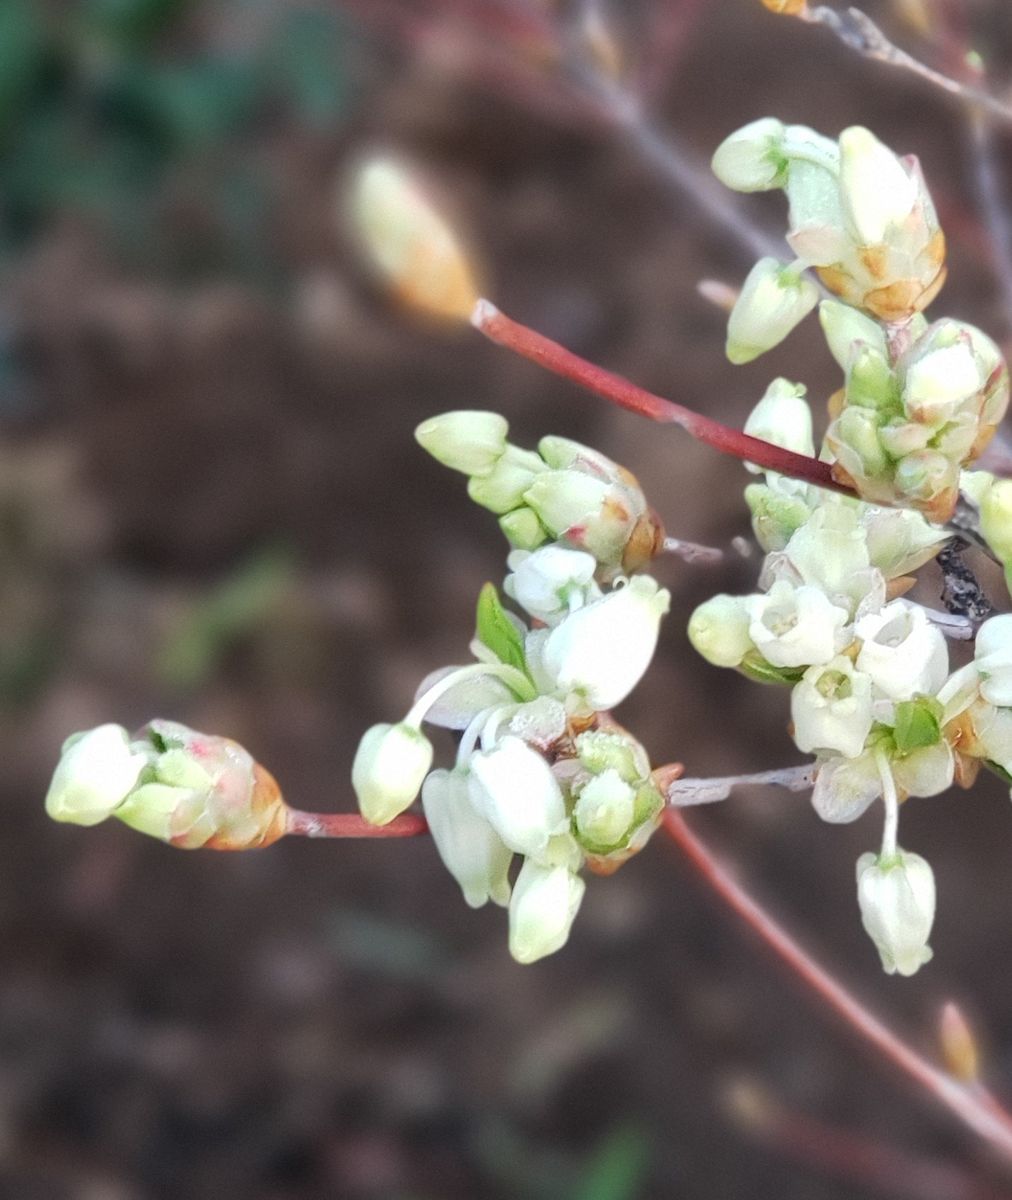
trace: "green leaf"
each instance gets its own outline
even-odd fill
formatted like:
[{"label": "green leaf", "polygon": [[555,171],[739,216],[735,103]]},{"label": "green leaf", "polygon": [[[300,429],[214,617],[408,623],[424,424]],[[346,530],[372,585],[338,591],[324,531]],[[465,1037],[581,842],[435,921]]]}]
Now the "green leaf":
[{"label": "green leaf", "polygon": [[898,753],[903,755],[924,747],[935,745],[941,737],[940,719],[943,707],[934,698],[922,696],[915,699],[897,703],[895,708],[894,739]]},{"label": "green leaf", "polygon": [[792,685],[798,682],[805,672],[806,667],[788,668],[778,668],[769,663],[755,651],[744,658],[739,666],[739,670],[749,678],[757,682],[774,685]]},{"label": "green leaf", "polygon": [[649,1145],[644,1132],[637,1127],[625,1125],[612,1130],[596,1148],[580,1182],[573,1194],[573,1200],[633,1200],[644,1183],[649,1161]]},{"label": "green leaf", "polygon": [[504,663],[527,673],[526,662],[521,634],[509,617],[500,600],[496,587],[491,582],[484,584],[479,597],[476,616],[476,630],[479,640]]}]

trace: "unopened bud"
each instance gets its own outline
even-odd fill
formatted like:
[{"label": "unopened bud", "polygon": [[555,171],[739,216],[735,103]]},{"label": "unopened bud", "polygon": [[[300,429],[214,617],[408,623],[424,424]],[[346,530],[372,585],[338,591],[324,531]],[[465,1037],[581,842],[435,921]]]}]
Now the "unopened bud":
[{"label": "unopened bud", "polygon": [[746,364],[780,343],[818,303],[819,293],[816,284],[802,274],[772,257],[760,259],[749,273],[729,318],[727,330],[726,354],[731,363]]},{"label": "unopened bud", "polygon": [[417,728],[402,722],[396,725],[380,724],[371,727],[361,739],[352,768],[352,782],[363,817],[372,824],[384,826],[409,807],[417,796],[432,762],[433,748],[427,737]]},{"label": "unopened bud", "polygon": [[970,1083],[978,1079],[980,1057],[978,1045],[968,1021],[960,1008],[954,1002],[948,1002],[942,1008],[939,1024],[939,1038],[943,1059],[950,1073],[961,1082]]},{"label": "unopened bud", "polygon": [[477,410],[459,410],[442,414],[422,422],[415,430],[415,438],[424,449],[445,466],[470,476],[484,476],[490,473],[507,449],[508,422],[500,414]]},{"label": "unopened bud", "polygon": [[479,297],[467,256],[453,231],[430,201],[418,181],[405,165],[392,158],[379,156],[365,163],[358,174],[352,202],[353,220],[367,253],[401,298],[410,305],[433,316],[467,321]]}]

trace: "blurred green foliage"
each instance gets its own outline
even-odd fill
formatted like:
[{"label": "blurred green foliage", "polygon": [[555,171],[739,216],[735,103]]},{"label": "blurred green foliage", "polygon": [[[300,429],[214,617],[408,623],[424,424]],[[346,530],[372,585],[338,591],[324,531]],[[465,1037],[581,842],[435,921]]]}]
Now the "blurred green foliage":
[{"label": "blurred green foliage", "polygon": [[[259,145],[264,136],[292,126],[324,131],[340,117],[347,101],[346,36],[334,4],[262,4],[234,0],[211,4],[187,0],[81,0],[60,4],[34,0],[2,0],[0,16],[0,256],[8,256],[38,235],[58,214],[77,211],[98,222],[122,253],[182,274],[202,269],[256,270],[267,252],[272,182]],[[201,242],[201,257],[182,253],[184,237],[174,246],[164,217],[172,204],[200,210],[201,221],[217,235]]]}]

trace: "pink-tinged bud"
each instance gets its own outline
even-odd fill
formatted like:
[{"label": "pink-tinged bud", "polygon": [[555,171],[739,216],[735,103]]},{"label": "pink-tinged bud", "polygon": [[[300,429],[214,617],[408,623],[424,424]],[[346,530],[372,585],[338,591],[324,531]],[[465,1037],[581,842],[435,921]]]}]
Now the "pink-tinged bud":
[{"label": "pink-tinged bud", "polygon": [[267,846],[285,835],[287,810],[276,781],[241,745],[225,737],[204,734],[172,721],[154,720],[136,734],[133,745],[146,748],[152,762],[138,785],[112,814],[133,828],[184,849],[244,850]]}]

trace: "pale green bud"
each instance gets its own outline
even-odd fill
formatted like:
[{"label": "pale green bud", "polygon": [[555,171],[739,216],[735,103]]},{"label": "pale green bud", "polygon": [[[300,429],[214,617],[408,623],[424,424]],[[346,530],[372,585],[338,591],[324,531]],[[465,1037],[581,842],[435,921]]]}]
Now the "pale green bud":
[{"label": "pale green bud", "polygon": [[385,825],[407,809],[416,798],[432,762],[433,748],[427,737],[417,728],[402,722],[396,725],[380,724],[371,727],[362,737],[353,763],[352,782],[363,817],[372,824]]},{"label": "pale green bud", "polygon": [[884,332],[881,325],[849,304],[833,300],[823,300],[819,307],[820,321],[829,350],[841,368],[847,371],[856,343],[864,343],[878,353],[881,358],[887,358],[887,348]]},{"label": "pale green bud", "polygon": [[[1006,564],[1012,563],[1012,479],[995,479],[991,487],[986,490],[979,501],[980,532],[1001,561]],[[963,481],[969,473],[964,472]]]},{"label": "pale green bud", "polygon": [[97,824],[115,812],[135,785],[150,756],[132,744],[126,730],[120,725],[106,724],[86,732],[75,734],[66,740],[45,801],[47,814],[53,819],[87,826]]},{"label": "pale green bud", "polygon": [[545,470],[544,464],[538,455],[508,444],[505,451],[497,460],[489,473],[484,475],[473,475],[468,481],[468,494],[474,502],[498,514],[508,513],[522,504],[524,494],[534,481],[537,475]]},{"label": "pale green bud", "polygon": [[951,418],[959,407],[981,390],[987,378],[982,374],[969,339],[961,339],[954,344],[933,350],[912,362],[906,370],[903,397],[906,409],[915,420],[930,425],[937,425]]},{"label": "pale green bud", "polygon": [[711,664],[723,667],[738,667],[747,653],[755,649],[749,634],[750,618],[745,607],[745,598],[721,594],[713,597],[696,608],[691,617],[687,629],[689,640],[697,651]]},{"label": "pale green bud", "polygon": [[932,431],[930,427],[908,420],[898,419],[882,425],[879,429],[879,439],[884,450],[891,458],[900,459],[916,451],[925,450],[932,439]]},{"label": "pale green bud", "polygon": [[744,426],[745,433],[804,455],[814,456],[811,408],[804,398],[806,391],[805,385],[793,383],[783,378],[777,378],[771,382],[764,395],[753,409]]},{"label": "pale green bud", "polygon": [[844,130],[839,139],[840,153],[840,191],[844,209],[859,242],[864,245],[877,245],[883,242],[892,229],[902,224],[911,215],[918,200],[918,185],[897,156],[864,127],[856,126]]},{"label": "pale green bud", "polygon": [[745,488],[744,497],[752,516],[752,526],[757,540],[765,552],[782,550],[795,532],[810,517],[811,509],[803,496],[786,490],[777,481],[766,484],[752,484]]},{"label": "pale green bud", "polygon": [[587,781],[581,790],[575,806],[573,815],[577,834],[582,843],[589,849],[604,852],[621,844],[628,836],[634,823],[636,794],[634,788],[622,779],[616,770],[609,769]]},{"label": "pale green bud", "polygon": [[879,425],[874,412],[858,407],[847,407],[836,419],[827,432],[826,441],[840,463],[859,483],[871,477],[884,476],[889,466],[889,461],[879,435]]},{"label": "pale green bud", "polygon": [[819,293],[816,284],[794,269],[769,256],[758,261],[748,275],[729,317],[727,329],[726,354],[731,363],[746,364],[780,343],[818,303]]},{"label": "pale green bud", "polygon": [[500,518],[499,525],[514,549],[534,550],[548,539],[549,533],[542,524],[538,516],[531,508],[523,506],[508,513]]},{"label": "pale green bud", "polygon": [[932,520],[943,522],[948,519],[958,494],[959,466],[943,454],[932,450],[924,450],[907,455],[896,465],[895,482],[898,493],[918,506]]},{"label": "pale green bud", "polygon": [[631,737],[623,733],[595,730],[582,733],[577,737],[575,745],[580,762],[591,773],[596,775],[613,770],[624,782],[632,784],[642,782],[650,773],[649,761],[642,746]]},{"label": "pale green bud", "polygon": [[460,410],[439,415],[423,422],[415,429],[415,436],[420,445],[443,465],[467,475],[487,475],[507,449],[508,422],[501,415],[485,411]]},{"label": "pale green bud", "polygon": [[718,146],[711,163],[712,171],[725,186],[740,192],[763,191],[782,186],[785,181],[788,161],[780,150],[785,128],[781,122],[773,118],[762,118],[747,125],[730,135]]},{"label": "pale green bud", "polygon": [[899,385],[885,355],[871,345],[863,344],[855,348],[851,356],[846,381],[846,404],[881,410],[899,409],[900,398]]}]

